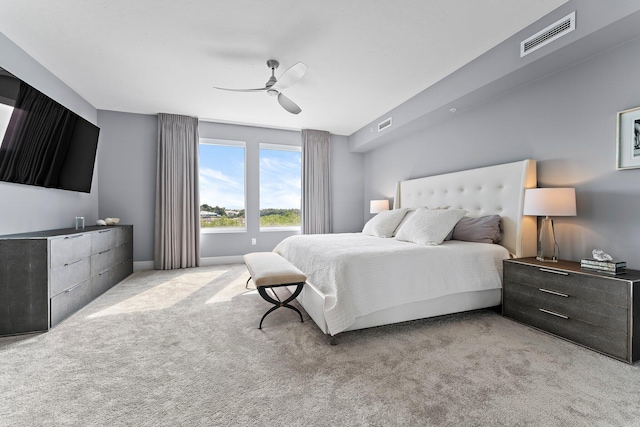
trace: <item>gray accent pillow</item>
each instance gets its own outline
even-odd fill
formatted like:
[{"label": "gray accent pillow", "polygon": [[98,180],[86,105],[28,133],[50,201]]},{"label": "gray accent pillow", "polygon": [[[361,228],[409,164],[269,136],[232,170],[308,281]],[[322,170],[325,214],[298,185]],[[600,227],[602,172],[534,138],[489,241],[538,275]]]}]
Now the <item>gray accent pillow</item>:
[{"label": "gray accent pillow", "polygon": [[490,215],[477,218],[465,217],[460,219],[453,229],[451,240],[456,240],[472,242],[487,243],[499,243],[501,240],[501,217],[498,215]]}]

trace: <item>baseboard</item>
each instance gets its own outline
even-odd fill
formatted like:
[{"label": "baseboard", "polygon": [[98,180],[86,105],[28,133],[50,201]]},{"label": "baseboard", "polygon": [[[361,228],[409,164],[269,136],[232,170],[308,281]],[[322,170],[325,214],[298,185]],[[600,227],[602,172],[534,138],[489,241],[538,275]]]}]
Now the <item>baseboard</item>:
[{"label": "baseboard", "polygon": [[133,271],[136,272],[146,270],[150,270],[154,269],[154,261],[138,261],[133,263]]},{"label": "baseboard", "polygon": [[[240,255],[236,256],[227,256],[213,257],[201,258],[200,262],[200,266],[210,266],[228,264],[235,264],[243,262],[243,257]],[[134,272],[146,270],[151,270],[155,268],[154,261],[139,261],[134,263]]]},{"label": "baseboard", "polygon": [[209,257],[200,259],[200,266],[207,266],[227,264],[232,264],[243,263],[243,258],[241,254],[237,256],[231,256]]}]

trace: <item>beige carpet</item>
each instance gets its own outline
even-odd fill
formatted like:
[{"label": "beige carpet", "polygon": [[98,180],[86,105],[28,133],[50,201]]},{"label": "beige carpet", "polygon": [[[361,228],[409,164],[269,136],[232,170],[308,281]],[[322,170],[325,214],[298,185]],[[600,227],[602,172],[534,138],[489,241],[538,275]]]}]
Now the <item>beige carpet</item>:
[{"label": "beige carpet", "polygon": [[137,273],[46,334],[0,338],[0,426],[245,426],[344,426],[363,425],[386,426],[629,426],[640,425],[640,365],[631,366],[507,320],[490,310],[347,333],[333,347],[306,314],[303,324],[292,310],[278,309],[265,320],[263,330],[256,329],[261,316],[270,307],[256,292],[243,289],[248,274],[242,264],[165,272],[150,271]]}]

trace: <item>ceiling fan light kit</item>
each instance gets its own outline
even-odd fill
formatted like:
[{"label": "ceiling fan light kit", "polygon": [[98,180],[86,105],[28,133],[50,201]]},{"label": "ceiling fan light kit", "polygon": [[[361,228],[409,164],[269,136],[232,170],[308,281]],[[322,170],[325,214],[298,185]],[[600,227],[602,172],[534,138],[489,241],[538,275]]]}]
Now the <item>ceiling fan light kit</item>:
[{"label": "ceiling fan light kit", "polygon": [[280,65],[277,60],[271,59],[267,61],[267,65],[271,70],[271,76],[263,88],[249,89],[237,89],[214,87],[215,89],[240,92],[250,92],[265,91],[271,96],[277,96],[278,103],[288,112],[294,114],[299,114],[302,110],[297,104],[282,93],[282,90],[292,86],[298,82],[303,77],[307,70],[306,64],[299,62],[295,64],[282,74],[278,80],[275,76],[275,71]]}]

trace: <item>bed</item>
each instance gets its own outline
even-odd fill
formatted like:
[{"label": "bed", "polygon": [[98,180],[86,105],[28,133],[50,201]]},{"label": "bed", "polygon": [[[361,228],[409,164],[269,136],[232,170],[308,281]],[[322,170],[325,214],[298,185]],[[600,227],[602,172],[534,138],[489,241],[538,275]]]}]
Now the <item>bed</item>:
[{"label": "bed", "polygon": [[308,280],[297,300],[323,332],[332,336],[342,332],[495,306],[501,303],[502,262],[504,258],[536,256],[536,218],[522,215],[525,188],[536,187],[536,162],[529,160],[397,182],[393,212],[440,207],[466,211],[466,217],[478,218],[493,215],[500,215],[502,232],[500,244],[480,243],[451,240],[432,246],[356,233],[292,236],[282,241],[274,250],[305,273]]}]

